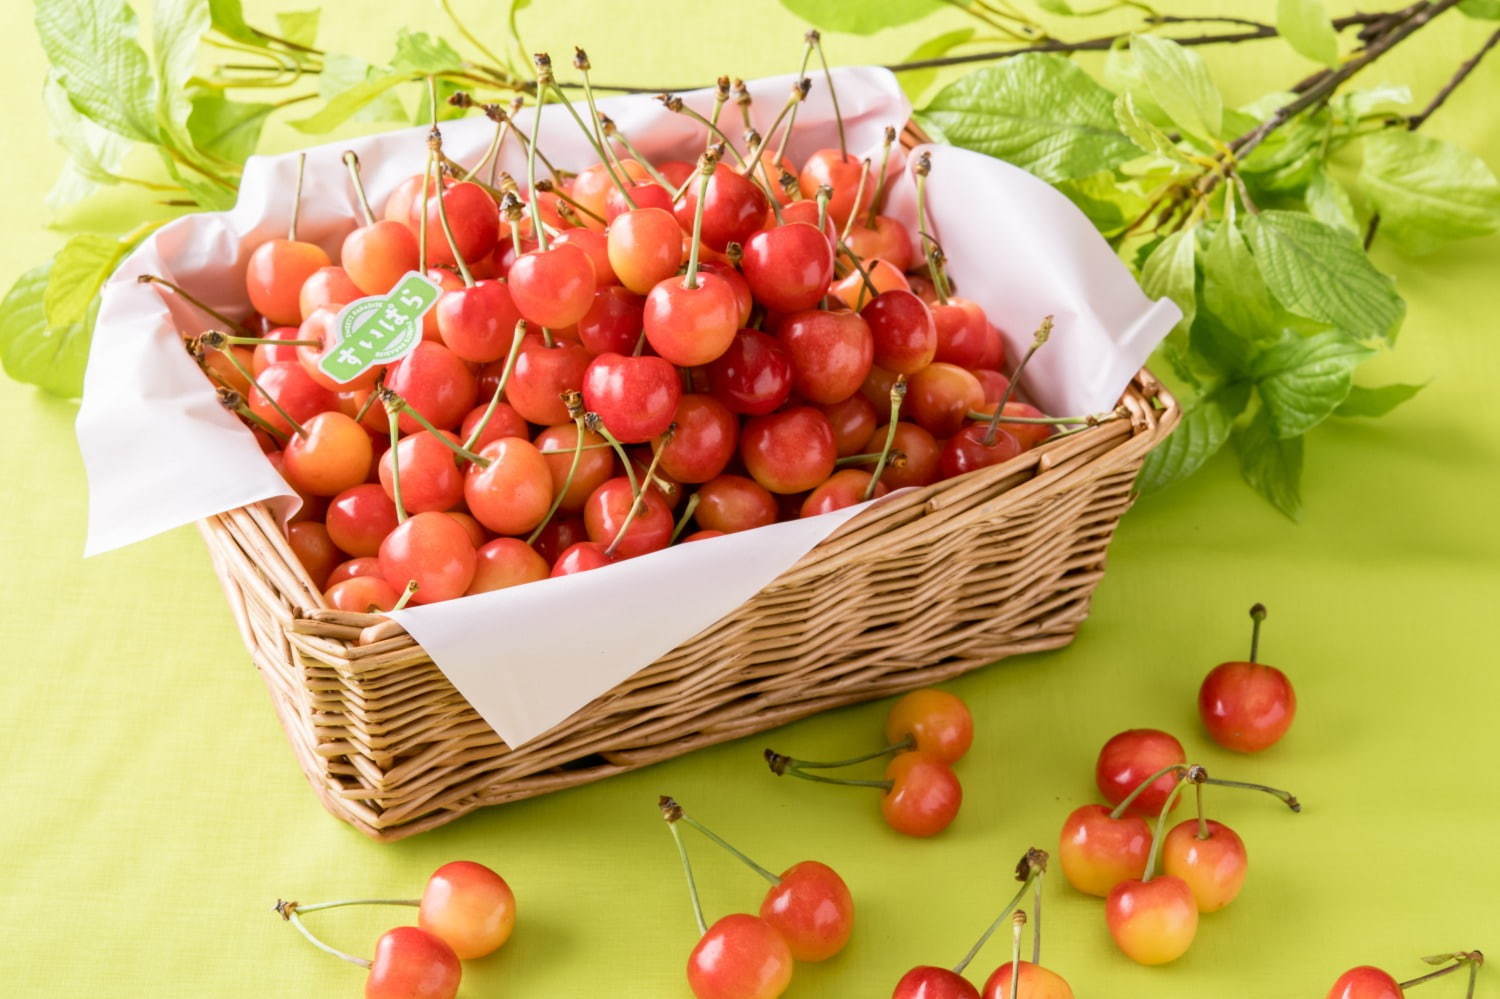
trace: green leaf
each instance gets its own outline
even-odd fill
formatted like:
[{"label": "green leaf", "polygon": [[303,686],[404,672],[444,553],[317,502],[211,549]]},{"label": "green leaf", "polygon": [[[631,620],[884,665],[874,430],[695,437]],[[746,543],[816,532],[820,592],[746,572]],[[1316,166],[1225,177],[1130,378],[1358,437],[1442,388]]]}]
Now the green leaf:
[{"label": "green leaf", "polygon": [[[318,76],[319,95],[330,101],[357,85],[390,75],[358,57],[335,53],[325,57],[323,72]],[[348,117],[349,121],[391,122],[405,120],[407,116],[406,108],[396,94],[388,91],[379,94]]]},{"label": "green leaf", "polygon": [[1457,5],[1459,10],[1472,18],[1491,20],[1500,20],[1500,0],[1464,0]]},{"label": "green leaf", "polygon": [[1253,345],[1275,340],[1284,324],[1284,313],[1260,275],[1255,258],[1246,243],[1237,224],[1231,218],[1221,222],[1204,249],[1202,257],[1203,282],[1202,303],[1229,331],[1248,344]]},{"label": "green leaf", "polygon": [[1337,66],[1339,59],[1337,37],[1322,0],[1278,0],[1276,22],[1278,31],[1294,50],[1305,57],[1328,66]]},{"label": "green leaf", "polygon": [[1112,171],[1103,171],[1084,178],[1057,182],[1054,186],[1084,212],[1102,234],[1111,235],[1120,231],[1146,208],[1148,202],[1133,185],[1122,184]]},{"label": "green leaf", "polygon": [[1310,213],[1325,224],[1360,235],[1361,229],[1353,203],[1343,185],[1332,176],[1325,166],[1320,166],[1313,174],[1304,195],[1304,199]]},{"label": "green leaf", "polygon": [[939,91],[922,114],[922,119],[933,122],[949,142],[1009,161],[1051,182],[1090,176],[1135,155],[1135,145],[1115,127],[1111,94],[1068,59],[1052,54],[1027,54],[969,74]]},{"label": "green leaf", "polygon": [[1230,383],[1200,398],[1185,411],[1178,425],[1167,438],[1148,455],[1137,480],[1137,489],[1143,493],[1151,492],[1191,475],[1219,450],[1228,438],[1235,419],[1243,410],[1249,398],[1249,386],[1243,383]]},{"label": "green leaf", "polygon": [[315,44],[319,27],[321,8],[313,8],[309,10],[278,12],[276,16],[281,36],[287,40],[303,46],[311,47]]},{"label": "green leaf", "polygon": [[207,92],[196,94],[192,100],[192,110],[187,122],[187,128],[194,145],[202,151],[236,163],[241,163],[255,151],[263,125],[276,106],[264,103],[244,103],[230,100],[218,93]]},{"label": "green leaf", "polygon": [[44,299],[45,318],[48,326],[55,329],[62,328],[79,321],[86,315],[89,305],[104,281],[114,269],[126,249],[126,244],[112,237],[91,233],[84,233],[72,237],[54,257]]},{"label": "green leaf", "polygon": [[1410,87],[1403,85],[1381,84],[1371,88],[1352,90],[1339,96],[1336,103],[1344,117],[1355,120],[1372,115],[1399,112],[1413,101]]},{"label": "green leaf", "polygon": [[1256,190],[1301,192],[1309,182],[1313,174],[1326,159],[1327,140],[1333,125],[1333,116],[1324,109],[1299,116],[1275,131],[1245,159],[1239,168]]},{"label": "green leaf", "polygon": [[[372,76],[364,81],[354,84],[330,99],[321,110],[310,116],[289,122],[292,126],[305,133],[320,134],[328,132],[354,117],[359,112],[385,96],[394,96],[387,93],[397,85],[418,78],[409,72],[388,72]],[[319,81],[321,90],[324,81]]]},{"label": "green leaf", "polygon": [[1256,361],[1253,372],[1267,415],[1271,431],[1280,439],[1300,436],[1328,417],[1349,394],[1355,367],[1374,353],[1341,331],[1334,330],[1304,338],[1290,335],[1280,343],[1264,352]]},{"label": "green leaf", "polygon": [[43,100],[47,110],[51,135],[68,153],[70,157],[47,199],[48,205],[55,211],[59,211],[87,197],[102,185],[111,185],[118,182],[117,174],[132,144],[130,140],[97,126],[74,107],[53,73],[49,75],[43,89]]},{"label": "green leaf", "polygon": [[1151,35],[1136,35],[1131,38],[1131,51],[1137,60],[1146,85],[1154,101],[1168,117],[1185,131],[1204,139],[1219,136],[1224,113],[1222,98],[1199,54],[1170,40]]},{"label": "green leaf", "polygon": [[39,38],[57,78],[75,108],[99,125],[119,135],[142,142],[156,142],[159,137],[153,106],[154,81],[146,53],[138,41],[138,24],[134,13],[124,0],[36,0],[35,23]]},{"label": "green leaf", "polygon": [[878,2],[850,2],[846,0],[781,0],[783,6],[803,20],[823,30],[868,35],[883,29],[913,22],[945,8],[944,0],[882,0]]},{"label": "green leaf", "polygon": [[1035,0],[1036,6],[1044,11],[1061,16],[1079,16],[1079,12],[1074,9],[1066,0]]},{"label": "green leaf", "polygon": [[5,372],[14,380],[35,385],[52,394],[68,398],[80,396],[87,357],[89,336],[97,309],[97,299],[81,321],[58,329],[50,328],[47,322],[44,303],[51,267],[49,262],[21,275],[0,304],[0,356]]},{"label": "green leaf", "polygon": [[[977,34],[974,27],[965,27],[943,33],[924,42],[910,53],[903,62],[915,62],[944,57],[955,48],[968,42]],[[905,71],[898,78],[905,93],[914,101],[920,98],[936,79],[938,72],[937,68]]]},{"label": "green leaf", "polygon": [[1500,230],[1500,183],[1483,159],[1461,147],[1404,129],[1390,129],[1370,135],[1364,142],[1364,163],[1357,182],[1381,217],[1381,234],[1394,240],[1400,248],[1413,253],[1427,253],[1452,240],[1487,235]]},{"label": "green leaf", "polygon": [[1141,269],[1140,278],[1141,288],[1152,298],[1169,297],[1182,309],[1183,317],[1174,330],[1184,331],[1191,327],[1196,307],[1196,235],[1194,230],[1186,229],[1171,233],[1162,240],[1146,259]]},{"label": "green leaf", "polygon": [[187,123],[193,105],[186,85],[194,73],[200,41],[210,27],[211,17],[207,0],[154,0],[151,20],[152,52],[156,81],[157,117],[165,133],[173,136],[181,147],[190,146]]},{"label": "green leaf", "polygon": [[1159,127],[1172,127],[1171,119],[1156,103],[1151,94],[1138,58],[1130,50],[1128,37],[1116,39],[1106,54],[1101,76],[1105,86],[1117,94],[1129,94],[1138,114]]},{"label": "green leaf", "polygon": [[390,65],[393,70],[424,75],[430,75],[461,70],[464,64],[463,57],[446,41],[423,32],[416,32],[403,28],[398,31],[395,54]]},{"label": "green leaf", "polygon": [[1334,411],[1334,415],[1342,417],[1365,417],[1374,418],[1384,416],[1402,403],[1412,398],[1425,386],[1399,383],[1376,387],[1354,386],[1344,400]]},{"label": "green leaf", "polygon": [[1303,438],[1279,439],[1272,434],[1266,411],[1263,407],[1247,426],[1237,428],[1231,437],[1239,459],[1241,473],[1246,482],[1286,516],[1295,521],[1301,509],[1300,483],[1303,464]]},{"label": "green leaf", "polygon": [[1115,119],[1123,133],[1144,152],[1173,160],[1186,161],[1186,155],[1164,132],[1140,112],[1131,93],[1125,92],[1116,97],[1112,108]]},{"label": "green leaf", "polygon": [[1353,234],[1332,227],[1303,213],[1268,209],[1246,219],[1247,236],[1266,285],[1281,304],[1294,313],[1336,326],[1363,340],[1378,338],[1392,340],[1405,307],[1391,279],[1376,269]]},{"label": "green leaf", "polygon": [[263,40],[257,32],[249,26],[245,19],[242,6],[242,0],[208,0],[212,28],[230,39],[259,46],[263,44]]}]

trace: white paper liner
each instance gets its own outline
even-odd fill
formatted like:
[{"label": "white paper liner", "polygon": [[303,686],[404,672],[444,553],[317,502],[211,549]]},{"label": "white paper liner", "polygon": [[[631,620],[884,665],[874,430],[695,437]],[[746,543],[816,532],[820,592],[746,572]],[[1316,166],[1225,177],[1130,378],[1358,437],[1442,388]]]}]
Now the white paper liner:
[{"label": "white paper liner", "polygon": [[[105,286],[76,429],[91,489],[86,555],[104,552],[248,503],[269,499],[289,516],[297,498],[262,455],[250,431],[218,405],[212,387],[182,348],[179,331],[207,328],[211,320],[136,276],[151,272],[181,284],[224,313],[245,314],[243,279],[248,253],[263,240],[286,233],[297,156],[251,158],[233,211],[179,218],[146,239]],[[672,548],[593,572],[401,611],[395,616],[427,650],[452,683],[510,746],[519,747],[733,610],[859,510],[853,509]],[[1055,315],[1056,330],[1025,379],[1029,394],[1049,412],[1074,414],[1108,409],[1180,314],[1169,301],[1151,302],[1082,214],[1050,186],[1013,166],[963,150],[933,146],[930,210],[961,293],[978,302],[1006,335],[1012,356],[1025,349],[1041,315]],[[358,213],[341,154],[352,148],[360,157],[366,189],[377,208],[400,181],[422,169],[425,127],[309,148],[298,237],[321,244],[334,257]],[[834,70],[849,150],[877,157],[885,126],[902,127],[911,109],[892,75],[876,67]],[[701,126],[644,97],[614,97],[598,102],[644,155],[692,160],[703,147]],[[818,75],[787,152],[793,163],[837,141],[831,103]],[[567,111],[553,106],[543,116],[540,144],[557,166],[578,170],[596,158]],[[478,117],[443,124],[445,152],[462,163],[477,160],[493,136],[493,124]],[[764,131],[787,98],[794,76],[750,82],[756,127]],[[890,213],[914,221],[913,185],[908,172],[893,182]],[[520,179],[526,173],[522,146],[508,139],[500,166]],[[712,90],[682,94],[690,107],[709,112]]]}]

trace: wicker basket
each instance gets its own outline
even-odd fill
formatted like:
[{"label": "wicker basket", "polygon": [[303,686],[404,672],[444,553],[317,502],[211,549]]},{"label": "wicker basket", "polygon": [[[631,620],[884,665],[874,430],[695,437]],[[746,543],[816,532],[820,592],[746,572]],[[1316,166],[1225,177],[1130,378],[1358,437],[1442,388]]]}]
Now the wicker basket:
[{"label": "wicker basket", "polygon": [[1084,619],[1116,525],[1131,502],[1132,483],[1147,452],[1171,430],[1180,415],[1172,396],[1143,369],[1120,401],[1122,417],[1047,442],[1004,464],[907,493],[852,519],[744,605],[519,750],[512,751],[460,696],[414,638],[384,617],[329,610],[262,503],[199,521],[233,612],[304,772],[330,812],[378,840],[394,840],[443,824],[472,810],[582,784],[777,726],[820,711],[938,682],[1011,655],[1067,645]]}]

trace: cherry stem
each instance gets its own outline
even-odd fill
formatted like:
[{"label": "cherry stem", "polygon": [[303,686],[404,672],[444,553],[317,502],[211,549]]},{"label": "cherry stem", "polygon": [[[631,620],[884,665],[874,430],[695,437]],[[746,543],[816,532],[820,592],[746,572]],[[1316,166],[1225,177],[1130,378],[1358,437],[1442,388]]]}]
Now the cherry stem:
[{"label": "cherry stem", "polygon": [[900,412],[907,390],[907,385],[904,375],[898,375],[890,390],[890,407],[886,437],[879,459],[863,494],[863,499],[867,501],[871,499],[889,460],[894,443]]},{"label": "cherry stem", "polygon": [[815,194],[818,212],[817,217],[817,226],[820,232],[824,231],[827,223],[828,213],[828,205],[833,192],[830,185],[820,185]]},{"label": "cherry stem", "polygon": [[1009,999],[1018,999],[1019,989],[1021,942],[1027,919],[1025,911],[1018,909],[1012,917],[1013,933],[1012,959],[1009,991]]},{"label": "cherry stem", "polygon": [[867,226],[872,229],[876,228],[877,222],[877,210],[886,190],[888,179],[888,170],[890,153],[897,137],[897,130],[891,126],[885,127],[877,184],[867,214]]},{"label": "cherry stem", "polygon": [[[548,88],[551,82],[550,58],[540,54],[534,58],[538,71],[536,85],[536,106],[532,136],[528,140],[527,182],[528,188],[528,200],[533,221],[534,233],[539,249],[545,251],[547,247],[546,233],[542,223],[535,185],[536,181],[535,167],[537,140],[540,133],[543,109]],[[517,251],[521,250],[518,244]]]},{"label": "cherry stem", "polygon": [[915,749],[915,738],[910,735],[900,741],[873,752],[852,758],[835,761],[814,761],[785,757],[786,767],[801,769],[835,769],[847,767],[900,752]]},{"label": "cherry stem", "polygon": [[1285,803],[1293,812],[1300,812],[1302,807],[1298,799],[1290,792],[1263,785],[1238,781],[1214,778],[1205,775],[1203,782],[1207,784],[1224,787],[1258,791],[1266,793]]},{"label": "cherry stem", "polygon": [[555,515],[567,493],[571,489],[584,449],[584,438],[585,430],[581,413],[575,420],[576,439],[574,447],[571,452],[572,458],[565,480],[557,491],[544,517],[526,540],[527,545],[534,544]]},{"label": "cherry stem", "polygon": [[365,225],[372,225],[375,221],[375,217],[372,211],[361,179],[358,155],[351,150],[346,150],[341,158],[349,171],[353,188],[356,194],[359,209]]},{"label": "cherry stem", "polygon": [[857,184],[852,208],[841,233],[841,240],[847,242],[850,237],[855,222],[859,214],[858,206],[863,196],[870,172],[870,160],[867,158],[862,161],[860,176]]},{"label": "cherry stem", "polygon": [[253,424],[266,433],[283,446],[290,440],[288,435],[249,408],[241,394],[230,388],[222,386],[215,391],[221,405],[243,419]]},{"label": "cherry stem", "polygon": [[498,162],[497,157],[510,126],[509,118],[502,109],[495,105],[485,106],[485,111],[496,124],[496,131],[484,155],[470,168],[466,170],[461,180],[478,182],[477,174],[487,166]]},{"label": "cherry stem", "polygon": [[[585,131],[596,137],[596,144],[607,172],[615,183],[629,207],[633,209],[639,207],[630,195],[622,179],[616,175],[610,159],[611,151],[608,140],[603,129],[588,73],[591,66],[587,56],[583,49],[575,46],[574,67],[580,71],[585,98],[590,112],[593,131],[585,126]],[[570,111],[574,110],[569,102]],[[559,97],[563,97],[559,89]]]},{"label": "cherry stem", "polygon": [[465,450],[473,450],[498,407],[509,379],[513,372],[526,331],[526,320],[519,320],[514,330],[512,343],[491,399],[485,411],[463,446]]},{"label": "cherry stem", "polygon": [[1257,662],[1259,642],[1262,624],[1267,616],[1267,610],[1264,604],[1256,603],[1249,612],[1253,622],[1252,639],[1249,660],[1252,664]]},{"label": "cherry stem", "polygon": [[1033,891],[1032,953],[1032,964],[1040,966],[1041,948],[1042,914],[1043,895],[1042,886],[1045,868],[1034,882]]},{"label": "cherry stem", "polygon": [[226,341],[227,337],[218,331],[209,331],[199,337],[200,343],[209,348],[218,350],[241,377],[245,378],[286,422],[292,427],[299,436],[306,436],[306,429],[287,412],[278,401],[261,387],[255,377],[235,355]]},{"label": "cherry stem", "polygon": [[1166,822],[1179,795],[1188,781],[1186,776],[1179,779],[1166,799],[1158,816],[1151,848],[1142,881],[1149,882],[1153,879],[1162,844],[1165,838]]},{"label": "cherry stem", "polygon": [[1110,812],[1109,816],[1113,821],[1122,818],[1129,807],[1144,791],[1162,777],[1172,773],[1184,774],[1188,768],[1182,764],[1175,764],[1162,768],[1142,781]]},{"label": "cherry stem", "polygon": [[907,456],[899,449],[892,449],[889,453],[883,452],[875,452],[852,455],[837,459],[835,463],[837,467],[847,467],[879,461],[883,455],[887,455],[888,464],[892,467],[903,467]]},{"label": "cherry stem", "polygon": [[636,149],[627,136],[608,115],[599,114],[599,121],[606,137],[619,141],[634,161],[638,163],[659,186],[670,193],[673,186],[667,179],[653,164]]},{"label": "cherry stem", "polygon": [[588,426],[598,432],[615,451],[617,456],[623,465],[633,496],[639,495],[641,487],[638,482],[633,466],[622,444],[609,430],[597,414],[588,414],[585,419]]},{"label": "cherry stem", "polygon": [[212,317],[223,325],[243,335],[249,332],[244,326],[208,305],[178,285],[154,274],[143,274],[137,277],[137,283],[148,284],[157,284],[167,288],[196,308]]},{"label": "cherry stem", "polygon": [[275,909],[282,918],[292,924],[313,945],[324,952],[347,962],[367,969],[372,966],[372,961],[339,950],[325,943],[313,934],[303,923],[299,916],[297,903],[278,900]]},{"label": "cherry stem", "polygon": [[404,608],[414,596],[417,590],[419,585],[417,580],[413,579],[408,581],[399,599],[391,608],[392,611],[398,611]]},{"label": "cherry stem", "polygon": [[383,383],[384,374],[382,372],[376,385],[367,395],[365,399],[361,404],[354,417],[355,422],[362,423],[365,417],[376,401],[378,401],[378,389]]},{"label": "cherry stem", "polygon": [[860,275],[863,286],[861,294],[856,300],[860,307],[868,303],[868,300],[878,296],[879,292],[870,274],[859,257],[847,243],[840,238],[837,249],[848,258],[854,268]]},{"label": "cherry stem", "polygon": [[1484,963],[1485,958],[1482,951],[1473,951],[1423,958],[1428,963],[1439,963],[1449,960],[1455,961],[1451,965],[1413,979],[1398,983],[1398,987],[1404,990],[1446,976],[1465,967],[1469,968],[1469,980],[1466,995],[1468,999],[1472,999],[1476,983],[1478,970]]},{"label": "cherry stem", "polygon": [[264,344],[284,346],[314,346],[321,347],[324,343],[320,340],[298,339],[283,340],[266,337],[238,336],[227,335],[223,338],[228,344],[246,346],[256,346]]},{"label": "cherry stem", "polygon": [[728,102],[730,95],[729,77],[721,75],[717,80],[714,99],[714,103],[710,117],[711,124],[717,129],[724,105]]},{"label": "cherry stem", "polygon": [[830,95],[835,115],[838,134],[841,159],[848,159],[844,126],[835,87],[833,83],[830,68],[824,52],[821,46],[821,35],[817,30],[812,30],[807,33],[809,44],[816,49],[830,91]]},{"label": "cherry stem", "polygon": [[1195,837],[1202,842],[1211,838],[1206,821],[1203,798],[1203,789],[1205,781],[1199,780],[1194,781],[1195,786],[1198,830]]},{"label": "cherry stem", "polygon": [[382,905],[416,907],[420,906],[420,899],[350,899],[309,904],[295,903],[289,903],[298,914],[303,914],[340,907],[362,905]]},{"label": "cherry stem", "polygon": [[685,844],[675,821],[668,817],[667,824],[676,844],[687,883],[695,919],[701,936],[706,934],[707,928],[697,887],[688,853]]},{"label": "cherry stem", "polygon": [[645,486],[638,488],[633,487],[634,492],[632,503],[619,529],[605,551],[605,556],[612,557],[644,504],[646,489],[650,488],[663,455],[676,429],[676,423],[671,423],[662,435],[660,445],[655,450],[653,457],[644,474]]},{"label": "cherry stem", "polygon": [[[475,282],[471,272],[459,248],[446,211],[445,200],[441,191],[441,177],[437,183],[440,189],[436,200],[441,227],[462,279],[466,287],[473,287]],[[433,127],[427,140],[429,148],[435,156],[441,156],[441,135],[437,128]]]},{"label": "cherry stem", "polygon": [[305,170],[306,154],[301,152],[298,156],[298,163],[291,218],[288,230],[288,241],[297,241],[298,219],[302,195]]},{"label": "cherry stem", "polygon": [[[551,88],[558,100],[568,111],[583,133],[603,165],[609,178],[631,209],[639,207],[633,199],[620,175],[616,173],[614,162],[607,140],[598,129],[597,116],[593,128],[585,121],[578,111],[559,87],[554,82]],[[597,115],[590,100],[591,114]],[[587,89],[585,94],[592,94]]]},{"label": "cherry stem", "polygon": [[792,114],[792,122],[789,122],[773,160],[778,164],[782,164],[786,142],[795,119],[796,109],[805,98],[811,86],[810,81],[805,76],[806,57],[805,56],[803,72],[793,85],[790,95],[757,146],[746,154],[751,163],[759,160],[766,146],[788,114]]},{"label": "cherry stem", "polygon": [[941,303],[948,304],[951,292],[942,265],[939,244],[932,234],[928,223],[926,185],[931,164],[930,153],[925,151],[918,159],[913,168],[916,186],[916,205],[919,235],[926,249],[924,256],[928,262],[933,282]]},{"label": "cherry stem", "polygon": [[421,195],[420,223],[418,227],[419,258],[418,265],[419,272],[425,275],[428,269],[427,238],[427,211],[429,202],[431,177],[434,167],[434,156],[430,147],[424,168]]},{"label": "cherry stem", "polygon": [[552,182],[544,178],[537,181],[537,191],[543,193],[552,193],[562,202],[574,210],[582,213],[601,223],[607,224],[607,219],[583,205],[570,195],[560,189]]},{"label": "cherry stem", "polygon": [[708,151],[713,150],[715,137],[733,155],[743,170],[752,161],[748,159],[739,152],[728,135],[723,132],[715,123],[695,110],[685,105],[681,98],[671,94],[661,94],[657,97],[668,110],[682,115],[703,125],[708,131],[707,141]]},{"label": "cherry stem", "polygon": [[697,276],[700,258],[702,223],[705,210],[707,190],[718,162],[718,154],[711,150],[701,156],[699,162],[700,177],[693,221],[690,256],[684,280],[683,287],[690,290],[698,289]]},{"label": "cherry stem", "polygon": [[979,953],[992,936],[1017,907],[1040,874],[1033,866],[1028,872],[1023,883],[1006,906],[953,969],[954,973],[961,975]]},{"label": "cherry stem", "polygon": [[[705,825],[683,811],[679,807],[678,818],[721,847],[762,878],[774,885],[781,884],[781,878],[771,871],[758,863]],[[668,807],[668,803],[677,805],[673,799],[665,797],[662,800],[662,807]]]},{"label": "cherry stem", "polygon": [[700,495],[696,492],[689,496],[669,540],[669,545],[676,543],[691,520],[700,502]]},{"label": "cherry stem", "polygon": [[388,409],[388,423],[390,439],[389,452],[391,456],[392,499],[396,510],[398,523],[403,523],[409,518],[403,503],[400,476],[400,465],[398,445],[400,440],[399,429],[399,418],[396,410]]},{"label": "cherry stem", "polygon": [[382,399],[391,413],[407,413],[425,430],[442,443],[460,459],[472,462],[482,468],[488,467],[491,461],[472,452],[466,447],[451,440],[441,432],[424,416],[406,400],[392,389],[382,387],[380,391]]},{"label": "cherry stem", "polygon": [[1053,317],[1049,314],[1042,321],[1034,336],[1033,342],[1014,372],[1002,397],[997,404],[981,443],[986,447],[993,446],[1005,407],[1016,390],[1025,367],[1040,347],[1047,342],[1053,327]]},{"label": "cherry stem", "polygon": [[877,788],[889,792],[893,786],[893,782],[888,780],[869,780],[838,778],[833,778],[807,772],[794,768],[787,768],[783,773],[811,781],[844,786]]}]

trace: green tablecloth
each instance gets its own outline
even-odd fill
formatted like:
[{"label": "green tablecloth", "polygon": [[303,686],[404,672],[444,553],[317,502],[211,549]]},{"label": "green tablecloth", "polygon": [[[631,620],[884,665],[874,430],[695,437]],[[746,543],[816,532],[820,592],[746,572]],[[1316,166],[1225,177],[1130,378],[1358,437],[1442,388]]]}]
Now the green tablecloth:
[{"label": "green tablecloth", "polygon": [[[509,878],[520,900],[519,930],[503,954],[468,968],[465,996],[687,996],[681,968],[695,937],[675,854],[655,811],[655,795],[669,791],[772,867],[817,857],[841,869],[859,900],[859,927],[849,950],[826,966],[800,969],[789,996],[881,997],[911,964],[955,961],[1011,889],[1011,865],[1029,843],[1053,849],[1063,816],[1093,797],[1091,763],[1104,738],[1128,726],[1168,727],[1209,767],[1295,789],[1308,807],[1297,817],[1258,797],[1212,795],[1212,808],[1247,839],[1253,867],[1241,900],[1203,922],[1194,950],[1168,969],[1137,968],[1110,946],[1100,905],[1055,881],[1047,911],[1046,958],[1082,996],[1320,996],[1341,969],[1368,961],[1416,975],[1419,954],[1478,946],[1499,953],[1500,689],[1492,624],[1500,588],[1500,533],[1497,529],[1500,239],[1489,238],[1416,262],[1390,260],[1412,307],[1400,345],[1364,374],[1432,384],[1382,422],[1332,423],[1309,440],[1304,523],[1291,525],[1245,489],[1227,455],[1186,485],[1142,502],[1124,521],[1091,617],[1070,649],[1006,663],[952,683],[979,719],[975,750],[960,766],[968,797],[956,826],[935,842],[904,840],[883,827],[872,795],[773,781],[758,759],[766,741],[820,756],[870,744],[882,725],[883,703],[842,711],[588,788],[488,811],[400,845],[377,846],[325,815],[298,772],[192,529],[84,563],[85,486],[71,431],[75,408],[0,379],[0,422],[7,430],[0,508],[0,808],[0,882],[4,896],[0,993],[16,996],[357,996],[362,973],[314,952],[270,911],[275,899],[416,894],[428,872],[449,858],[481,859]],[[788,69],[803,27],[772,0],[690,4],[551,1],[521,15],[533,47],[586,45],[601,77],[678,85],[729,70],[749,77]],[[25,2],[11,0],[0,14],[13,53],[4,66],[6,159],[0,277],[6,285],[60,238],[45,229],[41,202],[59,162],[39,104],[43,66]],[[1302,713],[1284,745],[1245,761],[1208,746],[1194,715],[1195,686],[1211,664],[1242,654],[1246,606],[1259,598],[1272,607],[1263,653],[1296,679]],[[1367,74],[1431,93],[1492,28],[1452,14]],[[396,26],[438,25],[434,5],[413,2],[325,9],[325,43],[382,59]],[[1427,127],[1500,163],[1497,57]],[[1214,73],[1236,100],[1311,69],[1276,42],[1213,52]],[[717,915],[758,905],[759,884],[703,843],[696,853],[707,907]],[[839,62],[898,59],[937,28],[929,25],[831,43]],[[334,912],[316,918],[334,942],[364,952],[403,912]],[[978,962],[986,975],[1009,948],[997,940]],[[1500,996],[1500,969],[1483,976],[1479,996]],[[487,34],[503,30],[494,11],[474,21]]]}]

